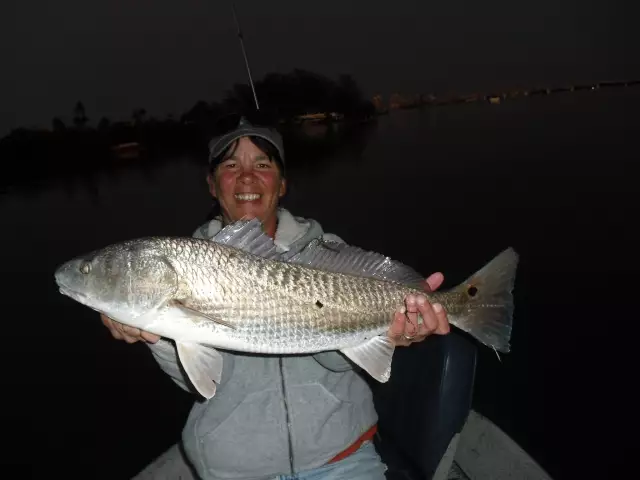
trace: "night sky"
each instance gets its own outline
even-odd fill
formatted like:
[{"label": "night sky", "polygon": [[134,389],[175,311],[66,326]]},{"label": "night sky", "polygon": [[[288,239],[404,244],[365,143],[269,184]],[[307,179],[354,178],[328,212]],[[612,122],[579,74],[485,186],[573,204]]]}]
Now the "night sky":
[{"label": "night sky", "polygon": [[[618,2],[543,0],[536,2],[493,0],[482,2],[467,0],[431,2],[325,0],[321,2],[237,0],[236,5],[255,79],[273,71],[285,73],[299,67],[335,78],[342,73],[351,73],[367,94],[401,92],[471,93],[517,87],[558,85],[640,77],[639,32],[632,28],[631,7]],[[54,115],[69,121],[75,101],[82,100],[93,125],[104,115],[114,120],[129,118],[133,108],[144,107],[152,116],[180,115],[199,99],[216,100],[236,82],[247,81],[229,2],[208,0],[99,0],[85,1],[5,0],[0,8],[0,46],[3,65],[0,80],[0,137],[17,126],[50,127]]]}]

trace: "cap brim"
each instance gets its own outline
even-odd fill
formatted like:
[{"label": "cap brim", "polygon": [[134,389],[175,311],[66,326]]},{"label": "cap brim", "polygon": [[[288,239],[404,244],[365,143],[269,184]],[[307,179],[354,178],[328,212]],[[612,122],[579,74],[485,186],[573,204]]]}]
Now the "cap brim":
[{"label": "cap brim", "polygon": [[284,150],[280,134],[271,130],[271,129],[253,126],[242,126],[224,135],[212,139],[209,143],[209,163],[229,148],[232,143],[238,139],[245,136],[254,136],[262,138],[274,145],[278,152],[283,163],[284,163]]}]

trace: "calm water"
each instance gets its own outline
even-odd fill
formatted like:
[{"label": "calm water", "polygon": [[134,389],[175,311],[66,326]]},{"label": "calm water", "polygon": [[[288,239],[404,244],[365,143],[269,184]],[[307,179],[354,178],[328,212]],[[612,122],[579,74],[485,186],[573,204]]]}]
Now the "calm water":
[{"label": "calm water", "polygon": [[[638,155],[640,96],[637,91],[614,90],[571,94],[509,102],[499,106],[477,105],[444,107],[431,111],[406,111],[383,118],[363,143],[311,167],[291,166],[291,189],[285,203],[295,214],[317,218],[325,228],[362,247],[377,250],[412,265],[425,274],[442,270],[450,287],[510,244],[521,254],[511,354],[498,361],[492,351],[481,348],[475,399],[476,408],[515,438],[555,478],[609,478],[620,467],[631,444],[623,440],[636,410],[630,391],[635,342],[631,332],[638,318],[635,287],[637,239],[633,232],[638,215],[637,180],[632,174]],[[210,204],[201,166],[186,158],[178,158],[154,169],[124,171],[87,181],[1,197],[0,210],[4,233],[2,255],[6,297],[5,307],[3,415],[13,434],[4,433],[11,446],[3,461],[33,468],[35,479],[65,472],[67,477],[125,479],[131,476],[177,439],[192,400],[159,371],[145,347],[112,340],[94,312],[57,294],[52,275],[55,266],[78,253],[139,235],[189,235],[206,217]]]}]

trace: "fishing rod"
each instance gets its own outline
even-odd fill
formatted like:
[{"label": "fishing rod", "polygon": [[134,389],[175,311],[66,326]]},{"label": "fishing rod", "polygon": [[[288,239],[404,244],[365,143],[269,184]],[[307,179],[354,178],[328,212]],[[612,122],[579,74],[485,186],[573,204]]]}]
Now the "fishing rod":
[{"label": "fishing rod", "polygon": [[257,111],[259,109],[259,105],[257,96],[250,69],[249,63],[244,44],[242,31],[238,19],[236,11],[234,2],[232,0],[231,5],[234,19],[237,29],[237,33],[240,43],[248,75],[250,85],[252,90],[255,103]]}]

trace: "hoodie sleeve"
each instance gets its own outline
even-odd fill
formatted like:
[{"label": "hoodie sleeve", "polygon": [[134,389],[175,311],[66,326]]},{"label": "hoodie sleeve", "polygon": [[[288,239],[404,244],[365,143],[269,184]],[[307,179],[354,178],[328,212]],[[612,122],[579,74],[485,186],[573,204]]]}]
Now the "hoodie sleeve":
[{"label": "hoodie sleeve", "polygon": [[[161,338],[156,344],[147,344],[154,358],[157,362],[162,370],[179,386],[186,391],[199,395],[192,384],[183,368],[181,368],[177,353],[177,350],[173,342]],[[234,359],[231,354],[217,350],[223,359],[222,377],[219,385],[224,385],[231,375],[234,364]]]},{"label": "hoodie sleeve", "polygon": [[205,239],[209,238],[207,234],[208,234],[208,229],[209,223],[205,223],[199,227],[194,231],[192,235],[194,238]]},{"label": "hoodie sleeve", "polygon": [[336,351],[330,351],[314,354],[313,356],[316,361],[325,368],[334,372],[342,372],[354,369],[359,370],[359,367],[350,361],[340,353]]},{"label": "hoodie sleeve", "polygon": [[156,344],[148,344],[148,346],[151,351],[152,355],[159,365],[162,370],[179,386],[183,389],[190,392],[196,393],[194,389],[186,385],[190,385],[188,378],[179,367],[179,363],[175,346],[169,341],[161,338]]}]

